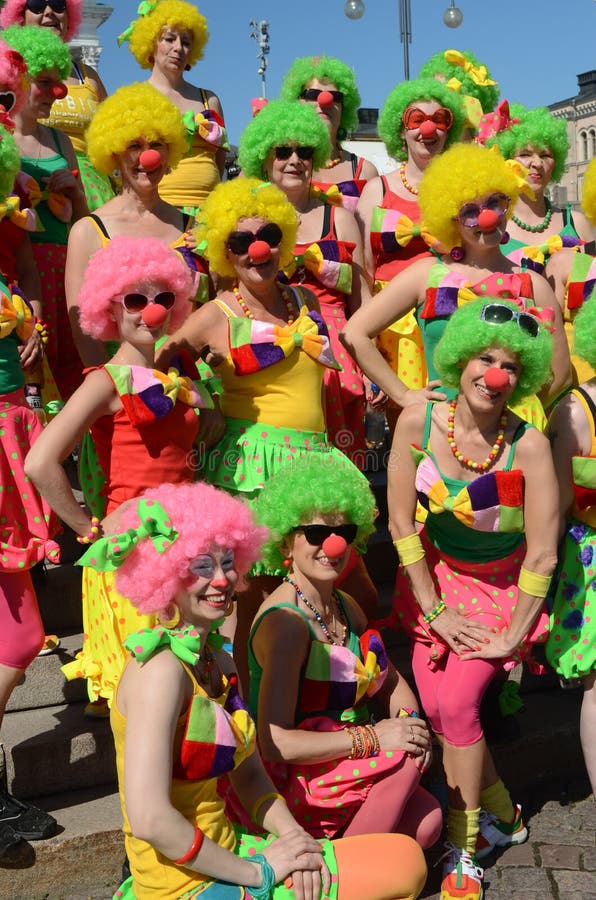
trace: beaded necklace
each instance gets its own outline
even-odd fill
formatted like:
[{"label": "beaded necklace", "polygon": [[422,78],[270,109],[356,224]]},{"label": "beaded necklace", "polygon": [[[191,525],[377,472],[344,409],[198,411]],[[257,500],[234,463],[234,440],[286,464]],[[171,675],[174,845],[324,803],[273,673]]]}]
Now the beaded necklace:
[{"label": "beaded necklace", "polygon": [[341,155],[337,157],[329,160],[324,164],[324,168],[327,169],[331,169],[335,167],[342,161],[341,159]]},{"label": "beaded necklace", "polygon": [[495,441],[490,452],[485,460],[479,463],[474,461],[463,455],[457,446],[454,436],[455,423],[454,425],[457,398],[449,403],[447,435],[447,440],[452,453],[460,464],[474,471],[481,472],[486,472],[493,464],[498,455],[504,440],[504,436],[508,417],[508,412],[505,410],[501,416],[499,424],[499,430]]},{"label": "beaded necklace", "polygon": [[540,233],[545,231],[548,227],[551,221],[553,212],[551,205],[547,198],[545,198],[546,214],[542,222],[535,225],[531,225],[522,221],[514,214],[512,214],[511,218],[514,223],[524,230],[534,233]]},{"label": "beaded necklace", "polygon": [[401,180],[403,185],[410,193],[417,196],[419,192],[417,187],[411,184],[407,179],[405,172],[406,166],[406,162],[402,162],[399,167],[399,172]]},{"label": "beaded necklace", "polygon": [[[295,319],[294,312],[294,307],[289,293],[282,289],[280,289],[281,296],[285,304],[288,315],[287,325],[291,325]],[[238,287],[234,286],[232,290],[238,303],[242,310],[246,318],[254,320],[254,315],[248,306],[245,300],[241,295]]]},{"label": "beaded necklace", "polygon": [[336,603],[338,612],[336,617],[340,623],[342,628],[342,635],[339,640],[337,634],[334,630],[333,635],[321,614],[315,606],[303,593],[299,587],[289,576],[285,576],[284,580],[292,586],[295,591],[297,596],[311,611],[329,643],[338,646],[344,646],[347,632],[347,623],[345,619],[341,605],[336,596],[335,592],[332,593]]}]

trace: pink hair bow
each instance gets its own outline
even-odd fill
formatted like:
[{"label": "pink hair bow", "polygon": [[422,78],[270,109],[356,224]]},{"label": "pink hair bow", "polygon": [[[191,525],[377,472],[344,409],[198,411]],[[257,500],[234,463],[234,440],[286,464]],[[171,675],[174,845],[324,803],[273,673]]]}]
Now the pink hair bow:
[{"label": "pink hair bow", "polygon": [[481,119],[479,129],[478,142],[483,144],[490,138],[505,130],[509,129],[512,125],[519,124],[520,120],[515,117],[511,118],[508,100],[502,99],[493,112],[485,114]]},{"label": "pink hair bow", "polygon": [[551,334],[555,332],[554,322],[555,320],[555,310],[549,307],[530,307],[525,309],[525,312],[533,316],[540,321]]}]

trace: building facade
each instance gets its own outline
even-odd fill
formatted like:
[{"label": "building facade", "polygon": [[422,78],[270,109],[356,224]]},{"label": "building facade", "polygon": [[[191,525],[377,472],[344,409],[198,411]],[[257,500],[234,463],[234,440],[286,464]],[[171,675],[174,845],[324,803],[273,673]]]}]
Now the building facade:
[{"label": "building facade", "polygon": [[551,104],[549,108],[554,117],[566,119],[570,146],[566,170],[559,184],[551,191],[553,201],[560,206],[568,202],[575,206],[579,206],[581,202],[584,175],[590,161],[596,154],[596,69],[578,75],[578,94],[574,97]]}]

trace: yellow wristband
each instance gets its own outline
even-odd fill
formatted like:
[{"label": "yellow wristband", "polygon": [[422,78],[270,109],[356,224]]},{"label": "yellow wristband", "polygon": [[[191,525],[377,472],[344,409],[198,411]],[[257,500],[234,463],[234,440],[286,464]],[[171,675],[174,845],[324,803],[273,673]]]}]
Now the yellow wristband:
[{"label": "yellow wristband", "polygon": [[257,816],[263,804],[270,800],[279,800],[286,802],[284,797],[279,793],[275,792],[271,792],[263,795],[256,800],[252,808],[250,817],[253,822],[257,823]]},{"label": "yellow wristband", "polygon": [[552,576],[541,575],[535,572],[529,571],[522,566],[520,570],[518,581],[518,589],[531,596],[543,599],[547,596],[552,578]]},{"label": "yellow wristband", "polygon": [[425,551],[419,536],[416,532],[403,538],[397,539],[393,543],[398,553],[400,562],[402,566],[408,566],[422,559],[425,555]]}]

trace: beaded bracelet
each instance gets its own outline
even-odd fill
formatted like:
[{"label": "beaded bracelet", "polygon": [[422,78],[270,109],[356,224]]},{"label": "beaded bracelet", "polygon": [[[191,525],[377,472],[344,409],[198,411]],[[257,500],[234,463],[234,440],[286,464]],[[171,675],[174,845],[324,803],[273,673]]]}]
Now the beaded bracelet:
[{"label": "beaded bracelet", "polygon": [[173,860],[175,864],[180,866],[184,865],[195,857],[201,848],[204,838],[204,834],[199,827],[195,825],[195,831],[193,841],[189,849],[184,855],[177,859]]},{"label": "beaded bracelet", "polygon": [[531,596],[543,599],[547,596],[552,578],[552,576],[547,576],[525,569],[522,565],[518,579],[518,589]]},{"label": "beaded bracelet", "polygon": [[253,805],[250,816],[251,820],[257,824],[257,815],[263,804],[270,800],[274,800],[278,799],[286,803],[284,796],[276,792],[269,792],[259,797]]},{"label": "beaded bracelet", "polygon": [[99,535],[100,529],[100,519],[96,516],[91,516],[91,528],[87,535],[83,536],[77,536],[77,542],[87,545],[96,541]]},{"label": "beaded bracelet", "polygon": [[49,335],[48,326],[41,320],[37,320],[35,324],[35,329],[40,333],[41,341],[44,346],[48,343]]},{"label": "beaded bracelet", "polygon": [[275,874],[273,869],[266,858],[261,854],[256,854],[249,859],[253,863],[258,863],[261,868],[262,882],[260,887],[255,887],[251,886],[247,887],[247,891],[254,900],[269,900],[273,889],[275,885]]},{"label": "beaded bracelet", "polygon": [[378,756],[381,750],[379,739],[374,726],[369,724],[352,726],[347,729],[352,743],[352,748],[348,758],[352,760],[368,758],[372,756]]},{"label": "beaded bracelet", "polygon": [[444,600],[440,600],[434,608],[427,614],[423,615],[423,619],[426,624],[429,625],[441,614],[447,609],[446,605]]}]

